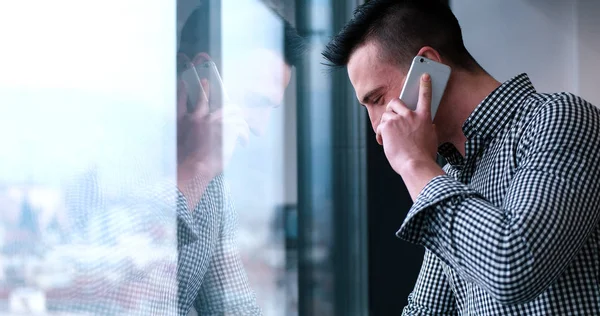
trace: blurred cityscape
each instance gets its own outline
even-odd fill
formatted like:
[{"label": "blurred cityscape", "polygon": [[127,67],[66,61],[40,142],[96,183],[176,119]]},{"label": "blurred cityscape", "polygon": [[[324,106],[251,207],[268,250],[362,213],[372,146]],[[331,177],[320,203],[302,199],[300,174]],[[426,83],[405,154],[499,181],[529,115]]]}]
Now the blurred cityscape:
[{"label": "blurred cityscape", "polygon": [[118,315],[152,308],[154,314],[173,314],[175,306],[176,285],[175,276],[176,270],[175,221],[138,212],[125,207],[133,202],[143,205],[150,202],[140,196],[130,197],[102,195],[96,177],[96,172],[92,169],[62,187],[41,186],[29,183],[21,185],[0,185],[0,315]]}]

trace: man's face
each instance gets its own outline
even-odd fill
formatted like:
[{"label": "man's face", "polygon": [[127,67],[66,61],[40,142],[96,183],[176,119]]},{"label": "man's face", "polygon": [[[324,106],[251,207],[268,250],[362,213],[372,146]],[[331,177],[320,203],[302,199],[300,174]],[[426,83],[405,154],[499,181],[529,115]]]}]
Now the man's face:
[{"label": "man's face", "polygon": [[349,78],[355,90],[359,102],[367,108],[373,130],[376,131],[388,103],[394,98],[399,98],[406,77],[406,73],[401,70],[399,66],[383,60],[378,47],[374,43],[368,42],[355,50],[350,57],[347,67]]},{"label": "man's face", "polygon": [[[225,60],[223,68],[219,70],[224,82],[224,88],[233,105],[239,107],[251,131],[256,135],[263,135],[268,125],[272,109],[279,107],[283,102],[285,90],[289,84],[291,77],[291,66],[286,64],[281,54],[267,49],[254,49],[238,57]],[[211,58],[205,53],[200,53],[193,60],[184,55],[178,55],[178,70],[186,62],[194,61],[200,63]],[[186,112],[180,112],[177,117],[183,116]],[[182,107],[179,111],[186,111]]]},{"label": "man's face", "polygon": [[224,83],[233,103],[241,107],[244,117],[254,135],[262,135],[266,130],[272,110],[280,106],[283,102],[285,89],[289,84],[291,76],[291,67],[286,64],[280,53],[266,49],[253,49],[241,57],[226,61],[224,67],[228,67]]}]

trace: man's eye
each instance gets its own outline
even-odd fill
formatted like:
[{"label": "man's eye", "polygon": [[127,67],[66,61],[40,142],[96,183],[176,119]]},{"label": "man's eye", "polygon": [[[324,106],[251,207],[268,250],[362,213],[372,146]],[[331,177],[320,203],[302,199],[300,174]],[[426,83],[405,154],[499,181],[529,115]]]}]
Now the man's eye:
[{"label": "man's eye", "polygon": [[380,100],[381,102],[381,97],[382,96],[378,97],[372,102],[375,104],[379,104]]}]

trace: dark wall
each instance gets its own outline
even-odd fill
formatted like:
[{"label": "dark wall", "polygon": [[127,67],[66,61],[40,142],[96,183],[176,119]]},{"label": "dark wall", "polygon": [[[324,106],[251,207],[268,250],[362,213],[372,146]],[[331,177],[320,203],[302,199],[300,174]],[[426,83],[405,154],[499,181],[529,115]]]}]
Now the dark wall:
[{"label": "dark wall", "polygon": [[[386,159],[381,146],[376,142],[374,132],[368,127],[367,134],[367,182],[369,233],[369,303],[372,316],[387,315],[400,315],[403,308],[407,303],[407,298],[413,288],[420,269],[425,248],[396,238],[395,233],[402,223],[412,203],[410,196],[400,176],[393,171]],[[451,5],[451,0],[441,0]],[[442,166],[445,162],[440,159]],[[367,126],[371,126],[369,121]]]},{"label": "dark wall", "polygon": [[419,272],[424,252],[423,248],[397,238],[395,234],[405,217],[412,203],[410,196],[400,176],[393,171],[386,159],[381,146],[376,142],[374,133],[369,127],[367,138],[368,219],[369,241],[369,299],[371,315],[400,315],[403,307],[407,304],[407,298],[413,287]]}]

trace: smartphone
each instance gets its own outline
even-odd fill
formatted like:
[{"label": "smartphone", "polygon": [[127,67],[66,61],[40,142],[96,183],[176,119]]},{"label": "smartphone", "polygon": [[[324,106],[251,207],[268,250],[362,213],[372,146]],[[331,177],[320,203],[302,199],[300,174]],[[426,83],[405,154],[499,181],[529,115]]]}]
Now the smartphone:
[{"label": "smartphone", "polygon": [[209,102],[209,106],[211,113],[223,107],[225,103],[230,102],[221,77],[216,65],[213,61],[206,61],[202,63],[195,66],[198,76],[200,81],[206,79],[208,82],[209,87],[206,95]]},{"label": "smartphone", "polygon": [[434,61],[421,56],[416,56],[413,60],[399,98],[412,110],[416,109],[418,101],[421,76],[425,73],[429,74],[431,78],[432,88],[431,110],[432,120],[434,119],[451,73],[451,68],[448,66]]},{"label": "smartphone", "polygon": [[182,70],[181,79],[185,82],[187,89],[187,110],[189,114],[194,111],[200,100],[200,98],[204,98],[204,101],[208,102],[208,96],[203,88],[201,84],[201,80],[196,69],[192,63],[189,63],[185,65],[183,72]]}]

